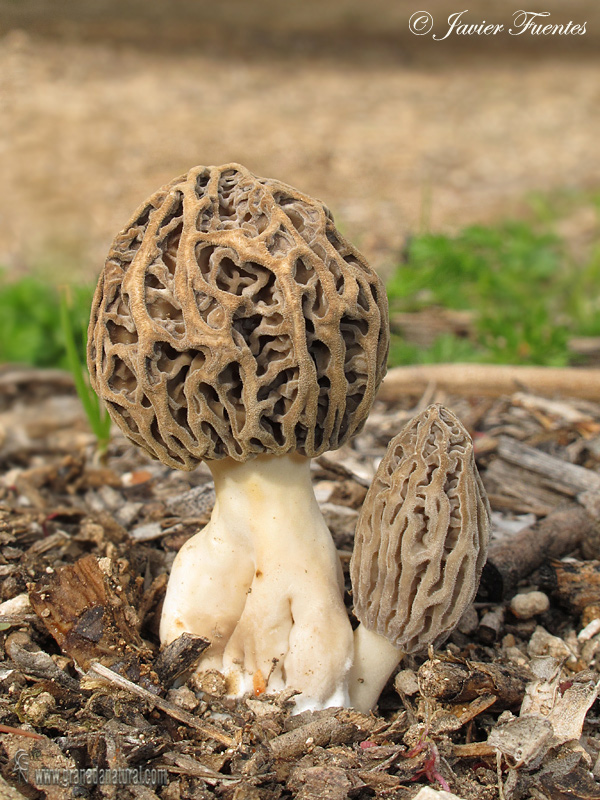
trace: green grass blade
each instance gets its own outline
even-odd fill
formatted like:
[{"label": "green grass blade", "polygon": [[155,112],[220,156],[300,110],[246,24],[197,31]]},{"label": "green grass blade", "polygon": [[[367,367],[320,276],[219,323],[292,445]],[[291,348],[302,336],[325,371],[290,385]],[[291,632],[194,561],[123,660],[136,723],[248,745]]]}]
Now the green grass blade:
[{"label": "green grass blade", "polygon": [[76,343],[66,291],[62,291],[60,297],[60,319],[66,351],[67,363],[74,380],[77,393],[83,406],[90,425],[98,443],[98,450],[102,452],[106,451],[110,436],[110,418],[106,410],[102,408],[99,399],[90,385],[87,370],[80,358]]}]

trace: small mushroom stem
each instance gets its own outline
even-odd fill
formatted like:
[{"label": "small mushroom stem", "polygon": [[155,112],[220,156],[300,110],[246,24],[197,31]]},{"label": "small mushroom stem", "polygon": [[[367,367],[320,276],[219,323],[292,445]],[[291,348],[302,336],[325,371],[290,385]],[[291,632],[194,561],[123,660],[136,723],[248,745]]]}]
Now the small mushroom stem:
[{"label": "small mushroom stem", "polygon": [[360,624],[354,632],[354,659],[349,678],[350,705],[363,713],[368,713],[375,705],[387,681],[400,662],[404,654],[402,650],[389,642],[385,637],[367,629],[364,624]]},{"label": "small mushroom stem", "polygon": [[[208,463],[215,481],[216,503],[208,528],[212,540],[229,543],[228,574],[220,570],[215,589],[220,598],[223,586],[230,595],[231,607],[236,609],[236,627],[231,631],[231,617],[227,617],[227,631],[222,625],[220,643],[211,656],[211,648],[201,666],[219,668],[230,677],[232,694],[243,694],[252,690],[253,677],[260,671],[270,691],[291,687],[301,692],[296,705],[301,710],[348,704],[347,677],[352,659],[352,630],[343,601],[343,585],[341,565],[332,539],[314,496],[310,475],[310,459],[296,455],[262,456],[242,463],[227,459]],[[195,591],[201,578],[202,564],[197,562],[187,571],[184,555],[177,558],[172,572],[177,574],[180,598]],[[238,577],[233,563],[235,546],[238,542],[242,577]],[[199,616],[215,607],[205,592],[205,608],[198,607],[195,613]],[[181,609],[181,602],[170,603],[169,589],[164,607]]]}]

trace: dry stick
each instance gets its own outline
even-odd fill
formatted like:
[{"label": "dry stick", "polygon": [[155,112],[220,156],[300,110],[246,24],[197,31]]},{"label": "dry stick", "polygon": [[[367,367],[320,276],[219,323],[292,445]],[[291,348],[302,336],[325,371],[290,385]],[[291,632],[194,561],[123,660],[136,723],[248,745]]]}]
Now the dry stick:
[{"label": "dry stick", "polygon": [[28,383],[43,384],[50,383],[66,388],[74,388],[74,382],[72,374],[65,370],[50,369],[30,367],[22,365],[7,364],[0,366],[0,389],[8,388],[13,389],[20,384]]},{"label": "dry stick", "polygon": [[310,740],[311,746],[327,747],[334,738],[336,743],[351,741],[357,730],[356,726],[351,723],[343,723],[334,716],[329,716],[308,723],[271,739],[266,745],[274,758],[289,759],[296,758],[306,752],[307,744]]},{"label": "dry stick", "polygon": [[519,581],[539,567],[546,559],[559,557],[575,549],[579,544],[592,530],[595,523],[592,517],[578,504],[573,503],[560,507],[542,520],[524,529],[508,539],[491,544],[488,554],[488,559],[483,571],[480,587],[480,597],[494,601],[499,601],[514,594]]},{"label": "dry stick", "polygon": [[275,737],[257,749],[254,755],[244,764],[242,771],[244,775],[251,775],[263,769],[272,759],[287,760],[297,759],[314,746],[325,747],[333,743],[338,744],[352,742],[360,728],[351,722],[344,722],[331,715],[310,722]]},{"label": "dry stick", "polygon": [[58,684],[71,691],[80,692],[79,682],[61,669],[45,651],[39,650],[29,650],[16,639],[8,639],[6,646],[6,650],[12,661],[20,671],[38,678],[49,680]]},{"label": "dry stick", "polygon": [[524,388],[537,394],[550,395],[559,394],[595,401],[600,395],[600,370],[592,369],[535,367],[474,364],[437,364],[393,368],[388,372],[378,393],[378,399],[391,402],[406,394],[420,394],[433,382],[438,388],[457,394],[471,396],[475,395],[496,396],[513,393]]},{"label": "dry stick", "polygon": [[102,663],[94,662],[87,673],[95,675],[145,700],[162,711],[180,722],[194,728],[206,736],[215,740],[228,747],[234,745],[234,739],[209,723],[205,723],[171,703],[153,694],[106,667]]},{"label": "dry stick", "polygon": [[506,436],[500,436],[497,453],[505,461],[543,476],[545,483],[550,483],[560,491],[567,493],[578,493],[584,491],[600,492],[600,474],[581,466],[575,465],[556,457],[547,454],[537,448],[528,445]]},{"label": "dry stick", "polygon": [[531,471],[511,464],[501,458],[494,458],[488,466],[484,475],[484,480],[490,502],[494,510],[501,510],[505,508],[514,513],[533,513],[539,517],[546,516],[566,501],[571,500],[577,492],[571,490],[563,492],[562,487],[554,484],[550,489],[542,476]]},{"label": "dry stick", "polygon": [[39,740],[43,740],[46,738],[44,736],[31,731],[24,730],[11,726],[0,724],[0,732],[3,733],[18,735]]}]

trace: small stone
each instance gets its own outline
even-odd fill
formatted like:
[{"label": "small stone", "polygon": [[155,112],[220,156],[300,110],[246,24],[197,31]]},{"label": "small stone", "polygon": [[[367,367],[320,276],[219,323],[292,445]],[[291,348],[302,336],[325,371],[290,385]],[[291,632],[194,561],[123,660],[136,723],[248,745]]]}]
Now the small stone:
[{"label": "small stone", "polygon": [[442,790],[437,790],[427,786],[422,788],[414,797],[413,800],[461,800],[460,797],[452,793]]},{"label": "small stone", "polygon": [[120,525],[126,528],[131,524],[141,509],[143,504],[139,502],[127,502],[115,513],[115,517]]},{"label": "small stone", "polygon": [[28,593],[22,593],[0,604],[0,615],[12,616],[13,615],[17,616],[34,613],[30,603]]},{"label": "small stone", "polygon": [[504,607],[496,607],[486,612],[481,619],[478,628],[478,634],[481,640],[486,644],[490,644],[497,640],[502,631],[504,620]]},{"label": "small stone", "polygon": [[513,663],[525,666],[529,664],[529,660],[521,651],[518,647],[515,646],[505,647],[504,653],[506,658]]},{"label": "small stone", "polygon": [[196,673],[190,678],[189,683],[194,691],[201,691],[206,693],[215,697],[223,697],[227,692],[227,681],[224,675],[216,670],[207,670],[200,673]]},{"label": "small stone", "polygon": [[41,725],[50,713],[55,710],[56,706],[55,698],[48,692],[43,692],[38,695],[28,700],[24,704],[24,711],[29,722],[35,726]]},{"label": "small stone", "polygon": [[559,660],[572,658],[576,655],[567,646],[563,640],[558,637],[552,635],[541,626],[537,626],[529,641],[528,648],[528,653],[529,657],[546,655],[551,656]]},{"label": "small stone", "polygon": [[590,621],[579,633],[577,637],[580,642],[584,642],[590,639],[600,633],[600,618],[595,618]]},{"label": "small stone", "polygon": [[97,490],[97,494],[105,508],[110,511],[116,511],[123,505],[124,501],[123,496],[117,491],[109,485],[104,485]]},{"label": "small stone", "polygon": [[336,485],[334,481],[326,480],[322,480],[315,484],[313,487],[316,499],[319,504],[323,504],[328,502],[334,490]]},{"label": "small stone", "polygon": [[131,538],[139,542],[148,541],[159,538],[163,535],[163,530],[161,524],[158,522],[151,522],[135,527],[130,533]]},{"label": "small stone", "polygon": [[167,499],[166,503],[169,510],[174,513],[183,518],[187,517],[191,518],[204,516],[211,513],[216,499],[214,487],[213,483],[206,483],[183,492]]},{"label": "small stone", "polygon": [[200,702],[192,690],[185,686],[179,688],[169,690],[167,694],[167,700],[177,706],[191,713],[198,706]]},{"label": "small stone", "polygon": [[597,637],[588,641],[586,641],[581,649],[581,659],[585,665],[590,666],[596,658],[596,656],[600,650],[600,641]]},{"label": "small stone", "polygon": [[473,634],[477,629],[479,625],[479,617],[477,611],[471,603],[467,608],[458,622],[457,629],[466,636]]},{"label": "small stone", "polygon": [[582,612],[581,617],[580,623],[582,628],[585,627],[594,620],[600,618],[600,605],[589,605],[584,608]]},{"label": "small stone", "polygon": [[416,674],[413,670],[407,669],[399,671],[394,680],[394,687],[399,694],[408,696],[412,696],[419,693],[419,687]]},{"label": "small stone", "polygon": [[550,602],[548,597],[545,593],[538,591],[533,591],[526,593],[518,594],[513,597],[510,604],[510,609],[515,616],[521,619],[530,619],[537,615],[545,613],[550,608]]}]

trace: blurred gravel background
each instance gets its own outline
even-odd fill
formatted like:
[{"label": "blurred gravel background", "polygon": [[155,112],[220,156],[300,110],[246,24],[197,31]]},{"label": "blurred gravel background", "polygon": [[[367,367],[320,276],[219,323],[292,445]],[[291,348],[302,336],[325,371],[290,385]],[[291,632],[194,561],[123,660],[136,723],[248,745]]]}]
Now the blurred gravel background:
[{"label": "blurred gravel background", "polygon": [[[585,36],[456,37],[442,42],[408,32],[408,20],[414,11],[425,7],[436,17],[434,32],[445,33],[447,15],[464,7],[447,1],[340,0],[330,4],[315,0],[301,2],[173,0],[148,3],[141,0],[0,0],[0,263],[19,273],[30,270],[62,278],[88,280],[97,275],[111,239],[146,195],[193,165],[241,161],[258,174],[279,178],[327,201],[342,229],[383,272],[395,263],[406,235],[424,226],[447,231],[474,221],[522,213],[531,192],[582,191],[600,186],[600,85],[598,69],[600,46],[600,5],[587,2],[544,2],[533,10],[551,11],[550,22],[588,22]],[[503,22],[508,27],[519,2],[468,3],[467,21]],[[573,222],[576,228],[589,224],[584,215]]]}]

